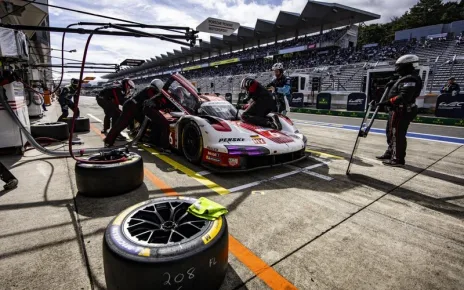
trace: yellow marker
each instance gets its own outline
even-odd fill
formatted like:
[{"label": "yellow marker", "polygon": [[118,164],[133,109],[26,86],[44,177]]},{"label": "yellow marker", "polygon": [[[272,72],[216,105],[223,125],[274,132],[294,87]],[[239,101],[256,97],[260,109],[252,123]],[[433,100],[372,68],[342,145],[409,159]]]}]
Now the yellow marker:
[{"label": "yellow marker", "polygon": [[138,255],[141,256],[149,257],[151,252],[149,248],[144,248],[144,249],[140,251]]},{"label": "yellow marker", "polygon": [[142,145],[140,145],[141,148],[155,156],[168,164],[174,168],[184,173],[188,176],[196,180],[207,187],[219,194],[224,195],[231,192],[225,188],[220,186],[212,181],[200,175],[196,172],[170,158],[165,155],[161,154],[156,150],[152,148]]},{"label": "yellow marker", "polygon": [[327,158],[340,159],[340,160],[344,159],[343,157],[330,154],[317,151],[306,149],[305,151],[313,154],[320,157]]},{"label": "yellow marker", "polygon": [[216,237],[220,230],[222,226],[222,217],[220,217],[216,220],[215,220],[213,225],[209,232],[205,234],[202,238],[202,239],[205,245],[206,244],[208,243]]}]

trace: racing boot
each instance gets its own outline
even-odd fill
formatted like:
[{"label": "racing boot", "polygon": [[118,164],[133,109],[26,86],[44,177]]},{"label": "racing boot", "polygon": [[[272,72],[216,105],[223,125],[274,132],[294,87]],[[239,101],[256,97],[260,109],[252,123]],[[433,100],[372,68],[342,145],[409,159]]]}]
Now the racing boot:
[{"label": "racing boot", "polygon": [[376,156],[376,159],[381,160],[390,160],[391,158],[391,153],[387,151],[382,155],[380,156]]},{"label": "racing boot", "polygon": [[405,163],[406,162],[402,161],[391,159],[393,160],[386,160],[382,162],[384,165],[392,167],[404,167]]},{"label": "racing boot", "polygon": [[118,141],[126,141],[127,139],[123,136],[120,134],[116,137],[117,142]]},{"label": "racing boot", "polygon": [[18,184],[18,180],[16,179],[11,179],[11,180],[7,182],[4,186],[5,191],[6,190],[10,190],[16,188]]}]

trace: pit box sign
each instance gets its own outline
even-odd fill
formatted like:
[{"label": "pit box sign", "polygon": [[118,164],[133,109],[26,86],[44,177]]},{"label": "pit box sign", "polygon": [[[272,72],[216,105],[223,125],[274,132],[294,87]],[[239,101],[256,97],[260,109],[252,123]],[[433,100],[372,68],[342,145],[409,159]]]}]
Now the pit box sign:
[{"label": "pit box sign", "polygon": [[317,109],[330,110],[331,104],[331,97],[332,97],[330,93],[320,93],[317,95],[316,106]]},{"label": "pit box sign", "polygon": [[435,111],[435,116],[439,117],[452,118],[464,119],[464,94],[459,94],[454,96],[450,94],[441,94],[437,99]]},{"label": "pit box sign", "polygon": [[144,62],[145,64],[145,60],[131,59],[127,59],[122,62],[121,62],[120,66],[139,66],[143,64]]},{"label": "pit box sign", "polygon": [[218,34],[228,36],[232,35],[234,31],[235,31],[239,28],[240,24],[239,23],[225,20],[209,17],[198,26],[197,26],[196,30],[202,32],[204,32],[214,34]]},{"label": "pit box sign", "polygon": [[367,99],[365,94],[363,93],[352,93],[348,95],[347,104],[347,111],[364,111],[365,109],[366,99]]},{"label": "pit box sign", "polygon": [[304,95],[301,93],[293,93],[291,97],[290,106],[293,107],[303,107],[304,105]]}]

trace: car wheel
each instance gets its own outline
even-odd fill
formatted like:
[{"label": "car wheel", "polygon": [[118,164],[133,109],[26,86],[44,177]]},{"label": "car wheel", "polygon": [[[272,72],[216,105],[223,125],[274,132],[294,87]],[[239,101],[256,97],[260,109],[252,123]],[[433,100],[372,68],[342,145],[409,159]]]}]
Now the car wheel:
[{"label": "car wheel", "polygon": [[69,133],[68,124],[64,122],[54,122],[50,123],[40,123],[42,124],[31,125],[31,134],[34,138],[43,137],[55,139],[60,140],[65,140],[69,138]]},{"label": "car wheel", "polygon": [[146,289],[216,290],[220,288],[226,274],[228,263],[228,229],[226,220],[223,216],[214,221],[207,220],[195,217],[187,212],[188,207],[197,201],[193,198],[177,197],[168,197],[145,201],[126,209],[110,223],[105,232],[103,243],[103,260],[106,284],[108,290],[119,289],[119,290]]},{"label": "car wheel", "polygon": [[76,183],[79,193],[85,196],[92,197],[106,197],[118,195],[126,193],[139,187],[143,182],[144,174],[143,165],[143,161],[140,155],[132,152],[126,153],[120,150],[116,156],[112,156],[97,154],[84,158],[88,160],[101,161],[108,160],[116,158],[126,157],[126,160],[118,163],[98,164],[94,164],[79,162],[76,163],[75,167]]},{"label": "car wheel", "polygon": [[185,126],[182,131],[182,149],[183,153],[187,160],[192,163],[197,164],[201,162],[203,151],[203,140],[202,135],[200,129],[197,124],[193,122],[188,122]]},{"label": "car wheel", "polygon": [[[90,131],[90,122],[89,118],[85,117],[78,117],[75,122],[74,132],[86,132]],[[67,118],[68,126],[69,126],[69,130],[71,130],[72,122],[73,119],[71,118]]]}]

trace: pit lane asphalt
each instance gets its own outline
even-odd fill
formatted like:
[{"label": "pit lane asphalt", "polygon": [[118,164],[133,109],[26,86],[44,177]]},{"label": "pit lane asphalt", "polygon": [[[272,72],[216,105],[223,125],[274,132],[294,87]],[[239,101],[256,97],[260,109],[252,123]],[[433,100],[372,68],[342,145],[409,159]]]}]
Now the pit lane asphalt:
[{"label": "pit lane asphalt", "polygon": [[[7,289],[105,289],[101,251],[102,233],[112,217],[127,207],[145,199],[164,196],[163,189],[152,180],[152,175],[180,194],[197,197],[205,196],[228,207],[230,212],[227,217],[230,233],[252,253],[275,270],[277,274],[265,275],[253,268],[248,261],[239,259],[231,251],[229,271],[222,289],[270,289],[283,289],[274,284],[279,275],[288,281],[287,286],[302,289],[459,289],[464,283],[464,148],[459,145],[412,139],[408,143],[407,168],[386,168],[372,157],[385,149],[385,136],[371,135],[361,141],[357,157],[350,176],[345,175],[346,166],[356,136],[355,132],[311,126],[299,126],[300,130],[308,137],[312,157],[291,167],[272,168],[244,174],[219,174],[194,175],[205,170],[190,164],[178,155],[158,155],[139,149],[139,153],[143,156],[146,170],[144,185],[133,192],[117,197],[101,199],[89,199],[78,194],[74,182],[74,162],[69,159],[44,159],[26,163],[28,158],[0,157],[1,162],[15,166],[12,171],[20,179],[20,187],[15,191],[0,194],[0,223],[2,230],[0,237],[0,279]],[[103,113],[92,98],[82,97],[80,108],[83,116],[90,114],[103,121]],[[85,142],[84,148],[102,145],[101,137],[94,131],[77,136]],[[48,114],[53,121],[59,114],[56,104]],[[97,130],[101,128],[100,122],[91,118],[92,126]],[[36,150],[26,153],[34,156]],[[307,172],[299,168],[309,168]]]}]

